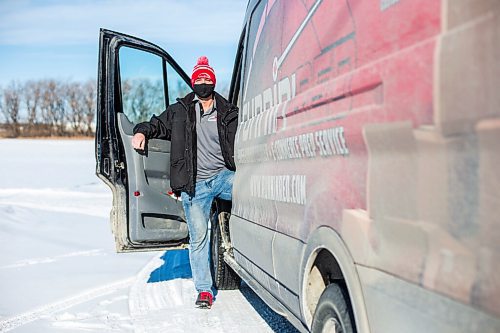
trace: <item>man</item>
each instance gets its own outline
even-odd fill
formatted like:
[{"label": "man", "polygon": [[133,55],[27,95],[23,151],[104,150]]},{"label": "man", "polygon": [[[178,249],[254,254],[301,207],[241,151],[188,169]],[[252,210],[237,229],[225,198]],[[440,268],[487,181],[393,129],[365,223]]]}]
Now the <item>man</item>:
[{"label": "man", "polygon": [[177,103],[170,105],[160,116],[153,116],[149,122],[141,123],[135,126],[132,144],[135,149],[144,150],[147,139],[160,138],[171,140],[170,182],[172,190],[182,198],[190,236],[190,260],[195,287],[198,293],[195,305],[205,308],[210,308],[213,300],[209,253],[208,221],[212,202],[217,197],[226,200],[231,200],[232,188],[235,167],[234,160],[234,141],[237,125],[238,109],[214,91],[216,80],[215,74],[206,57],[200,57],[193,69],[191,83],[194,92],[177,99]]}]

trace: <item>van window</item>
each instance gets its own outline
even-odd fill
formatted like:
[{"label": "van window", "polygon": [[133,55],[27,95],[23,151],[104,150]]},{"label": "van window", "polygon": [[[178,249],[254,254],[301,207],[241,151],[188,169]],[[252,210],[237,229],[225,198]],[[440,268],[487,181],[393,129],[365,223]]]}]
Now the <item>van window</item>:
[{"label": "van window", "polygon": [[254,44],[256,40],[257,33],[259,29],[259,24],[261,21],[263,13],[267,3],[267,1],[261,1],[254,9],[250,18],[249,23],[248,36],[247,40],[248,42],[246,56],[247,66],[249,60],[252,59]]},{"label": "van window", "polygon": [[176,103],[176,99],[180,97],[184,97],[186,95],[191,92],[191,88],[181,77],[168,63],[167,65],[167,69],[168,101],[168,105]]},{"label": "van window", "polygon": [[136,123],[149,120],[153,114],[160,114],[166,107],[166,103],[163,73],[163,59],[157,55],[125,46],[122,46],[119,50],[120,83],[123,112],[131,123]]},{"label": "van window", "polygon": [[235,63],[232,76],[228,99],[231,103],[241,109],[241,95],[242,67],[243,59],[244,45],[246,41],[245,38],[246,27],[244,27],[241,34],[239,41],[237,50],[235,58]]},{"label": "van window", "polygon": [[[243,67],[242,77],[241,92],[238,99],[241,104],[245,103],[245,99],[251,98],[253,96],[248,96],[248,85],[252,85],[248,81],[248,76],[251,75],[250,68],[252,64],[254,53],[253,55],[254,46],[255,42],[262,30],[261,24],[264,24],[265,18],[263,14],[267,4],[267,1],[261,1],[254,9],[250,18],[249,23],[248,33],[246,38],[247,42],[245,54],[245,63]],[[247,112],[241,112],[240,122],[248,121],[248,116]]]}]

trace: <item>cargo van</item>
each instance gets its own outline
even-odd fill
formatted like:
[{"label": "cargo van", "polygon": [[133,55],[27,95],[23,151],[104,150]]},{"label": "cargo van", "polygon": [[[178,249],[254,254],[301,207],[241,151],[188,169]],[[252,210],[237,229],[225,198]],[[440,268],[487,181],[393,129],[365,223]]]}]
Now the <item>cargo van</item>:
[{"label": "cargo van", "polygon": [[[267,303],[302,332],[500,332],[500,93],[500,1],[487,0],[249,0],[237,51],[228,99],[239,108],[239,125],[235,145],[236,170],[232,203],[214,202],[212,222],[212,255],[216,285],[221,289],[238,287],[240,277]],[[96,139],[97,174],[113,191],[112,227],[119,252],[186,247],[189,237],[180,202],[169,190],[169,141],[151,140],[144,156],[131,148],[132,129],[135,123],[160,112],[189,89],[189,77],[163,49],[143,40],[107,30],[100,30],[98,117]],[[148,89],[156,102],[141,113],[130,96],[130,78],[145,71],[135,65],[148,66],[148,75],[157,78],[155,89]]]}]

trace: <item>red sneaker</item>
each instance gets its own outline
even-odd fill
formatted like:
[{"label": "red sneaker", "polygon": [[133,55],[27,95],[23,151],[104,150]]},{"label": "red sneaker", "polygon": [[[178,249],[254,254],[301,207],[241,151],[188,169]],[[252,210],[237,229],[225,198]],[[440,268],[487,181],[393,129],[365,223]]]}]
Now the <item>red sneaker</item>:
[{"label": "red sneaker", "polygon": [[199,293],[196,301],[195,304],[197,306],[200,308],[206,308],[210,309],[212,305],[213,301],[213,297],[211,293],[206,291],[203,291]]}]

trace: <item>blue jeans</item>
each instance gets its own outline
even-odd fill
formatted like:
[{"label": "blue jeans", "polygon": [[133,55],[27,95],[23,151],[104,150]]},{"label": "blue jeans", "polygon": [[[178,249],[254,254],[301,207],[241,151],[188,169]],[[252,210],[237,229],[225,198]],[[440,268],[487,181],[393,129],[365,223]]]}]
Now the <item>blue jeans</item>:
[{"label": "blue jeans", "polygon": [[235,172],[225,169],[216,175],[204,180],[197,182],[195,188],[195,195],[191,197],[186,193],[182,191],[181,196],[189,230],[190,240],[190,261],[195,287],[198,292],[205,291],[211,292],[213,283],[210,268],[210,243],[208,225],[210,212],[212,203],[215,198],[220,198],[224,200],[231,200],[232,196],[232,185]]}]

